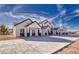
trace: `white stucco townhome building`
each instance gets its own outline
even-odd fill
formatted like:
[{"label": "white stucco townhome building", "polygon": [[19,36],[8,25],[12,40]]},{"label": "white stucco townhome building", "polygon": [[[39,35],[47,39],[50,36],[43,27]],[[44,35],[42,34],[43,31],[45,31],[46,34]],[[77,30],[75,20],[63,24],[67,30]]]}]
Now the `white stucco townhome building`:
[{"label": "white stucco townhome building", "polygon": [[25,20],[24,20],[21,22],[14,24],[13,29],[13,35],[17,37],[20,36],[20,37],[24,37],[37,36],[42,36],[55,34],[57,33],[55,32],[59,30],[56,29],[55,31],[55,24],[50,22],[46,20],[40,21],[42,22],[33,21],[29,18]]}]

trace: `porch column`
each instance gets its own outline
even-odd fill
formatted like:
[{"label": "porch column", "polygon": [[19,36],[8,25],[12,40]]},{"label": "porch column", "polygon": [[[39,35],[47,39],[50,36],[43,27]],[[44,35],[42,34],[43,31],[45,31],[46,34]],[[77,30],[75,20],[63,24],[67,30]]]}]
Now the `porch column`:
[{"label": "porch column", "polygon": [[39,31],[42,37],[42,29],[39,29]]},{"label": "porch column", "polygon": [[36,29],[35,32],[35,36],[38,36],[38,29]]},{"label": "porch column", "polygon": [[30,28],[30,36],[32,36],[32,30]]},{"label": "porch column", "polygon": [[43,37],[45,35],[45,31],[43,29],[42,33]]},{"label": "porch column", "polygon": [[26,28],[24,29],[25,37],[27,37],[27,35]]},{"label": "porch column", "polygon": [[48,34],[48,29],[47,31],[47,36]]},{"label": "porch column", "polygon": [[55,31],[54,29],[53,34],[56,35],[56,30]]},{"label": "porch column", "polygon": [[43,36],[43,30],[41,30],[41,36]]}]

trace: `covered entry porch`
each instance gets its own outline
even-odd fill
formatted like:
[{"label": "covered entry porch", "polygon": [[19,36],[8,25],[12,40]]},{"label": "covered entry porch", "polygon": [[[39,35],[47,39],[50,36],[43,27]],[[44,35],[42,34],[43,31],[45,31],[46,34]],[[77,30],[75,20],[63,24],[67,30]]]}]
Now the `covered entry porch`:
[{"label": "covered entry porch", "polygon": [[30,29],[26,29],[25,34],[26,37],[35,36],[41,36],[41,29],[39,28],[28,28]]}]

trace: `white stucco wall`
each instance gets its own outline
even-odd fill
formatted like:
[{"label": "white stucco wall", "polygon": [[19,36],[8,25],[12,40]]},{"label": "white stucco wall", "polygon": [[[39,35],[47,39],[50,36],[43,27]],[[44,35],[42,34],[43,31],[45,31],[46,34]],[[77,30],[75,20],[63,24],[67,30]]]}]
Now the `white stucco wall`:
[{"label": "white stucco wall", "polygon": [[33,23],[27,27],[25,28],[42,28],[35,22]]},{"label": "white stucco wall", "polygon": [[31,24],[27,27],[25,28],[28,29],[30,28],[30,36],[32,36],[32,30],[36,31],[35,32],[35,36],[38,36],[38,28],[41,33],[41,29],[40,31],[41,27],[36,23],[38,22],[35,22]]},{"label": "white stucco wall", "polygon": [[29,20],[26,21],[13,27],[13,30],[14,36],[18,37],[16,36],[20,36],[20,29],[25,29],[25,25],[27,25],[31,23],[31,21]]},{"label": "white stucco wall", "polygon": [[51,31],[51,28],[47,27],[49,28],[43,29],[42,28],[41,32],[44,37],[46,32],[48,36],[48,31]]}]

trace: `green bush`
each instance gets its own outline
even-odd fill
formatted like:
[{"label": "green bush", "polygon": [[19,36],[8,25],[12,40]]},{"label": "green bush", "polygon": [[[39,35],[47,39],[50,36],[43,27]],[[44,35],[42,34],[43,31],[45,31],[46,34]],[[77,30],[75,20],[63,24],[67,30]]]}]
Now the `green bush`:
[{"label": "green bush", "polygon": [[0,34],[3,35],[9,34],[9,30],[8,29],[5,25],[1,25],[0,28]]}]

